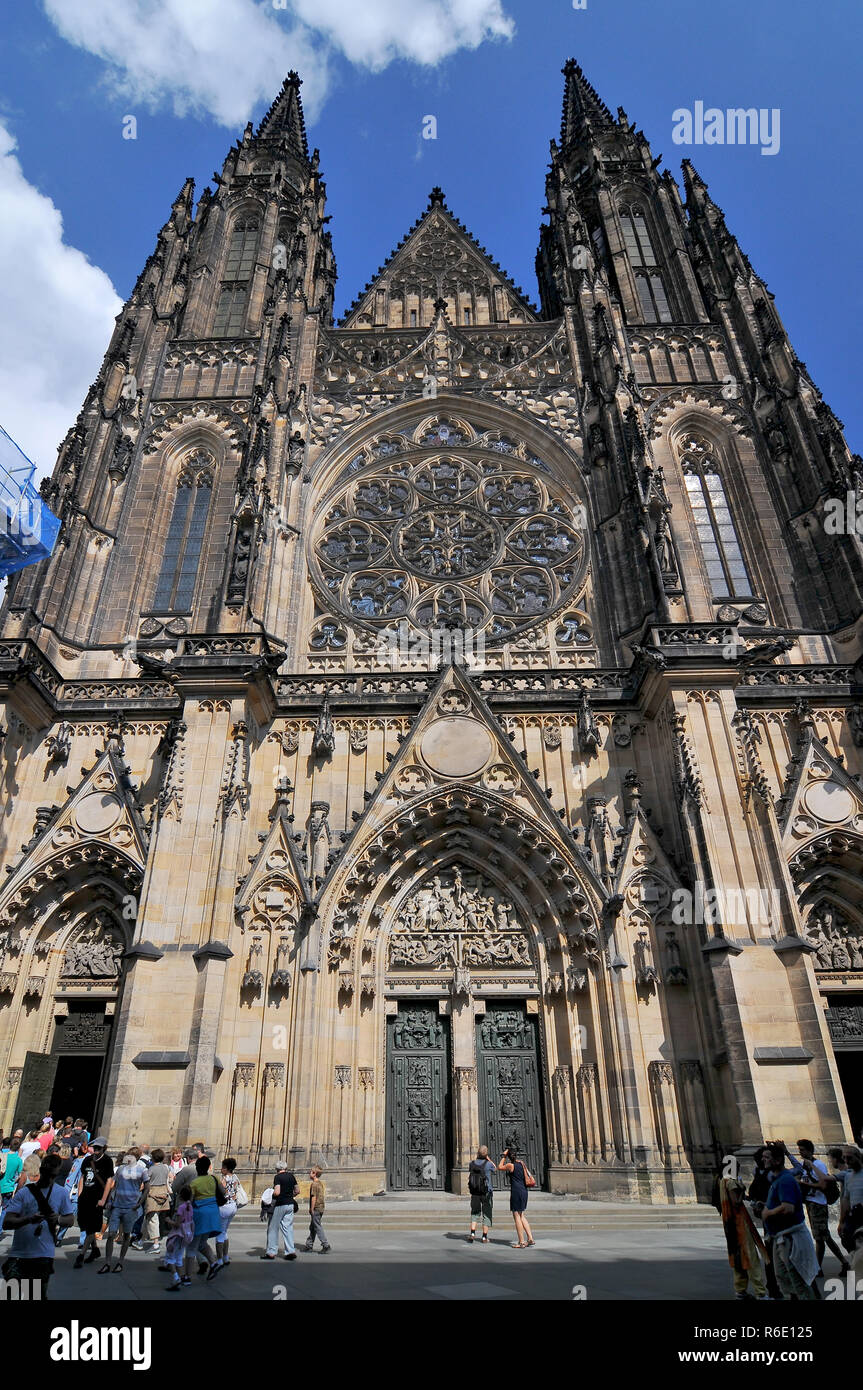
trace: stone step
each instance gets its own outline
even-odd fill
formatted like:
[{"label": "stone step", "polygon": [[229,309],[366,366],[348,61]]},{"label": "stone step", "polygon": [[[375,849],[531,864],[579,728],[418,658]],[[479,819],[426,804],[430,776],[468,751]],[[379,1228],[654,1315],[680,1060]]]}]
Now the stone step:
[{"label": "stone step", "polygon": [[[719,1219],[714,1208],[702,1205],[674,1206],[646,1206],[638,1204],[612,1204],[536,1198],[532,1195],[529,1207],[529,1219],[536,1230],[641,1229],[719,1229]],[[432,1230],[447,1231],[468,1222],[469,1199],[448,1194],[436,1194],[445,1200],[395,1201],[381,1199],[353,1202],[333,1202],[326,1207],[327,1228],[350,1230]],[[234,1218],[245,1225],[260,1223],[258,1203],[252,1203]],[[498,1222],[509,1217],[508,1199],[498,1200],[495,1214]],[[295,1218],[298,1225],[307,1217],[302,1204]]]}]

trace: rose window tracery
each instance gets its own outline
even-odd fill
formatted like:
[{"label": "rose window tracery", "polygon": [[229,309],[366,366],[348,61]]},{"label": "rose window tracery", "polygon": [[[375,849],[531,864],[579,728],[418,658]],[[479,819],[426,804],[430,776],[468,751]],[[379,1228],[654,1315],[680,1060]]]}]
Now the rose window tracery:
[{"label": "rose window tracery", "polygon": [[352,469],[328,501],[314,536],[310,557],[313,581],[329,607],[358,625],[379,628],[406,618],[420,629],[438,627],[484,629],[488,642],[505,642],[575,599],[586,575],[587,548],[580,510],[556,488],[543,464],[541,476],[532,471],[533,456],[520,457],[515,444],[504,450],[499,439],[471,442],[458,454],[438,451],[444,446],[463,443],[461,433],[442,425],[423,433],[420,443],[404,440],[404,447],[385,452],[372,448],[363,460],[361,477]]}]

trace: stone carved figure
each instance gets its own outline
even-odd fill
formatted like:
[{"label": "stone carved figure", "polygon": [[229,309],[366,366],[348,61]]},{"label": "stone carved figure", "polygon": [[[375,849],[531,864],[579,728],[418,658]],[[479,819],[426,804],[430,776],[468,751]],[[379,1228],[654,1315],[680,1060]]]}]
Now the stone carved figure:
[{"label": "stone carved figure", "polygon": [[659,978],[654,963],[649,935],[647,931],[640,931],[635,943],[634,950],[636,965],[636,977],[639,984],[647,988],[654,988]]},{"label": "stone carved figure", "polygon": [[475,966],[528,968],[532,964],[528,940],[518,926],[516,910],[482,875],[469,872],[457,862],[451,869],[434,873],[404,903],[390,940],[389,967],[406,966],[443,968],[449,964],[458,968]]},{"label": "stone carved figure", "polygon": [[305,853],[309,880],[315,890],[320,888],[326,876],[331,850],[331,836],[328,823],[329,803],[315,800],[312,804],[303,848]]},{"label": "stone carved figure", "polygon": [[61,971],[61,979],[117,979],[121,972],[121,959],[125,949],[123,938],[118,929],[107,915],[98,914],[88,920],[80,931],[67,946]]},{"label": "stone carved figure", "polygon": [[863,970],[863,930],[830,907],[823,905],[809,916],[805,929],[808,940],[815,948],[816,970],[825,971]]}]

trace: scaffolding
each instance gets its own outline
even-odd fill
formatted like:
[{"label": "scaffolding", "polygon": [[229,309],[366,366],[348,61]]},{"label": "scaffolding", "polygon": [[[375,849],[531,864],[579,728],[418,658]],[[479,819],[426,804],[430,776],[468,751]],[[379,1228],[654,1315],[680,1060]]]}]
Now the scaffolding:
[{"label": "scaffolding", "polygon": [[33,482],[35,467],[5,431],[0,426],[0,579],[50,556],[55,544],[61,523],[45,504]]}]

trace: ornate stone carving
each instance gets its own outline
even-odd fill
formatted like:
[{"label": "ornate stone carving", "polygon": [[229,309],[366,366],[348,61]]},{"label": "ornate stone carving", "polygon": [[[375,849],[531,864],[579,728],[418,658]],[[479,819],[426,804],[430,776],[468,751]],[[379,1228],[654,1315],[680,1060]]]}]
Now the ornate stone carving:
[{"label": "ornate stone carving", "polygon": [[641,930],[638,934],[634,947],[634,952],[637,982],[643,989],[655,989],[659,977],[654,964],[649,933],[645,930]]},{"label": "ornate stone carving", "polygon": [[350,1065],[339,1064],[335,1066],[335,1084],[342,1089],[350,1089],[352,1084],[352,1069]]},{"label": "ornate stone carving", "polygon": [[319,527],[312,554],[312,576],[322,602],[335,607],[344,618],[377,628],[408,617],[416,628],[484,629],[484,640],[496,644],[510,640],[576,595],[588,562],[582,519],[549,482],[520,459],[515,441],[489,440],[489,462],[482,471],[475,461],[413,452],[385,456],[343,485]]},{"label": "ornate stone carving", "polygon": [[454,868],[430,875],[402,906],[390,938],[389,967],[426,968],[512,966],[528,968],[532,963],[527,939],[519,927],[514,907],[480,874],[466,874],[458,863]]},{"label": "ornate stone carving", "polygon": [[285,1084],[285,1063],[281,1062],[268,1062],[264,1064],[263,1075],[263,1087],[265,1091],[272,1088],[282,1088]]},{"label": "ornate stone carving", "polygon": [[476,1068],[472,1066],[461,1066],[456,1068],[456,1083],[459,1090],[473,1091],[477,1089],[477,1077]]},{"label": "ornate stone carving", "polygon": [[256,1072],[256,1065],[252,1062],[246,1062],[242,1063],[238,1062],[235,1067],[234,1081],[235,1089],[243,1088],[247,1088],[253,1084]]},{"label": "ornate stone carving", "polygon": [[366,751],[368,744],[368,726],[364,723],[356,723],[351,726],[349,739],[351,751],[358,755]]},{"label": "ornate stone carving", "polygon": [[688,981],[688,972],[681,962],[680,948],[675,932],[669,931],[665,933],[665,944],[666,966],[664,974],[666,985],[685,985]]},{"label": "ornate stone carving", "polygon": [[290,953],[290,944],[287,938],[283,937],[279,942],[276,953],[275,964],[271,977],[271,989],[286,993],[290,989],[292,976],[288,965]]},{"label": "ornate stone carving", "polygon": [[586,969],[578,967],[574,965],[569,965],[566,970],[567,984],[567,989],[570,994],[578,994],[582,993],[586,990],[588,981],[588,973]]},{"label": "ornate stone carving", "polygon": [[247,743],[249,730],[246,722],[241,720],[234,725],[231,731],[231,744],[228,755],[226,772],[220,797],[222,817],[226,820],[233,815],[238,815],[245,820],[248,811],[250,794],[249,771],[249,756]]},{"label": "ornate stone carving", "polygon": [[358,1078],[360,1089],[367,1092],[374,1090],[374,1069],[370,1067],[358,1067]]},{"label": "ornate stone carving", "polygon": [[568,1090],[571,1083],[571,1067],[568,1065],[560,1064],[555,1068],[552,1079],[555,1089],[562,1091]]},{"label": "ornate stone carving", "polygon": [[451,992],[454,997],[470,997],[472,990],[472,979],[470,970],[462,966],[455,966],[453,974],[453,978],[451,984]]},{"label": "ornate stone carving", "polygon": [[11,1067],[7,1069],[4,1084],[7,1089],[12,1089],[20,1084],[22,1076],[23,1068],[19,1067]]},{"label": "ornate stone carving", "polygon": [[329,709],[328,699],[325,695],[314,731],[312,747],[315,757],[323,758],[331,756],[335,748],[335,731],[333,721]]},{"label": "ornate stone carving", "polygon": [[45,976],[29,976],[26,980],[24,990],[24,997],[30,997],[41,998],[44,992],[45,980]]},{"label": "ornate stone carving", "polygon": [[805,928],[807,938],[815,948],[815,971],[832,971],[863,970],[863,928],[852,923],[832,907],[824,904],[810,915]]},{"label": "ornate stone carving", "polygon": [[259,992],[263,986],[263,975],[261,967],[263,959],[263,948],[260,938],[254,938],[250,944],[249,953],[247,958],[246,969],[241,982],[241,990],[248,993]]},{"label": "ornate stone carving", "polygon": [[73,733],[73,727],[68,721],[62,721],[57,727],[55,731],[46,741],[46,746],[49,764],[65,765],[68,761],[71,749],[71,741]]},{"label": "ornate stone carving", "polygon": [[67,945],[60,973],[60,979],[99,979],[116,980],[121,972],[121,960],[126,946],[121,932],[108,914],[97,913],[87,919]]},{"label": "ornate stone carving", "polygon": [[331,851],[331,835],[328,823],[329,803],[321,801],[313,801],[311,807],[303,848],[305,853],[308,878],[313,890],[319,889],[323,883],[329,866]]}]

